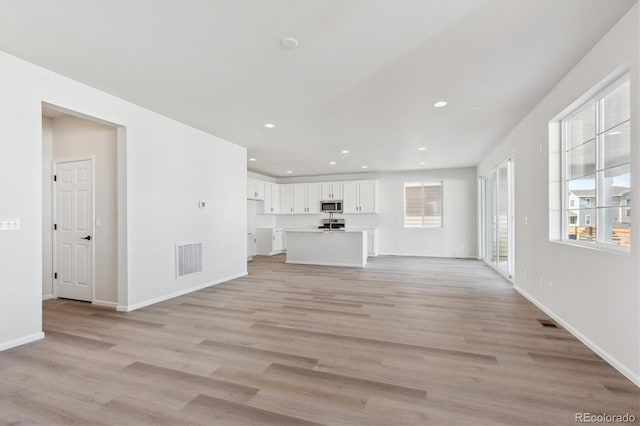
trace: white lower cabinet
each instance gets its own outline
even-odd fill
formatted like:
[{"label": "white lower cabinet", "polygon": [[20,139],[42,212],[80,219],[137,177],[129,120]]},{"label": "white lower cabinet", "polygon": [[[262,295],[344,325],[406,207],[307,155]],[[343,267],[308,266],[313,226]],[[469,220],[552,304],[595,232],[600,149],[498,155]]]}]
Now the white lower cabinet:
[{"label": "white lower cabinet", "polygon": [[247,244],[247,260],[252,260],[253,258],[257,253],[257,241],[256,234],[254,233],[248,233]]},{"label": "white lower cabinet", "polygon": [[370,257],[374,257],[378,256],[378,247],[377,234],[377,230],[373,229],[367,231],[368,253],[369,258]]},{"label": "white lower cabinet", "polygon": [[284,232],[278,228],[259,228],[257,231],[257,255],[270,255],[279,254],[284,251]]}]

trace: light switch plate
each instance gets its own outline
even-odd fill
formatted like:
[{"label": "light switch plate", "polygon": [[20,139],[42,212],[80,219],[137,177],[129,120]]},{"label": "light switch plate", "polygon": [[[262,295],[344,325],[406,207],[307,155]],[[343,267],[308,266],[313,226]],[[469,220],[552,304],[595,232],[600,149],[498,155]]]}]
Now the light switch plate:
[{"label": "light switch plate", "polygon": [[4,231],[7,230],[19,230],[20,228],[20,219],[18,218],[0,218],[0,230]]}]

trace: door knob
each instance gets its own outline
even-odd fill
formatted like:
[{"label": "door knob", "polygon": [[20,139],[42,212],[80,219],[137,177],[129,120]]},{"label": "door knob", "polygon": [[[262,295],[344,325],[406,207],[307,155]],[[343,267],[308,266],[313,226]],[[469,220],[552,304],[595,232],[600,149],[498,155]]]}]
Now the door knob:
[{"label": "door knob", "polygon": [[82,237],[82,239],[89,240],[89,241],[91,240],[91,236],[89,235],[85,237]]}]

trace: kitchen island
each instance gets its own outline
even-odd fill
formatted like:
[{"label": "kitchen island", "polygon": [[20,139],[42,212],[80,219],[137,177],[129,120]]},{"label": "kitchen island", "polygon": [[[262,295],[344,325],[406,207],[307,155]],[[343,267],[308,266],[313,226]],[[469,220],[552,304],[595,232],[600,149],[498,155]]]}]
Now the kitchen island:
[{"label": "kitchen island", "polygon": [[286,230],[286,263],[337,266],[364,267],[367,261],[368,246],[367,241],[367,231],[362,230],[328,231],[317,229],[301,229],[297,230]]}]

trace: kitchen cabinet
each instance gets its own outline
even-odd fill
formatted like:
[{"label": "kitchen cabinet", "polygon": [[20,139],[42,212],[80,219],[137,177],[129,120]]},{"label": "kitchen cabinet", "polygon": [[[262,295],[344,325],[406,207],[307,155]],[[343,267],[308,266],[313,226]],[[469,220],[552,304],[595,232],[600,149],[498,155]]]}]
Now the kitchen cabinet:
[{"label": "kitchen cabinet", "polygon": [[280,189],[280,214],[294,214],[294,184],[283,184],[279,185]]},{"label": "kitchen cabinet", "polygon": [[321,184],[321,201],[336,200],[343,200],[343,182],[326,182]]},{"label": "kitchen cabinet", "polygon": [[284,251],[284,234],[281,228],[259,228],[257,231],[257,255],[269,255],[279,254]]},{"label": "kitchen cabinet", "polygon": [[257,179],[251,178],[247,178],[247,199],[258,200],[264,200],[265,182]]},{"label": "kitchen cabinet", "polygon": [[343,183],[343,210],[345,214],[376,213],[378,212],[377,198],[378,186],[378,182],[374,180],[366,180],[364,181],[348,181]]},{"label": "kitchen cabinet", "polygon": [[319,183],[302,183],[300,184],[293,184],[293,212],[296,214],[320,214],[320,189],[321,187]]},{"label": "kitchen cabinet", "polygon": [[280,213],[280,185],[268,182],[265,182],[264,197],[264,207],[263,214],[276,214]]},{"label": "kitchen cabinet", "polygon": [[248,233],[247,242],[247,260],[252,260],[253,258],[257,253],[257,241],[256,234],[254,233]]},{"label": "kitchen cabinet", "polygon": [[370,257],[374,257],[378,256],[378,251],[377,230],[375,229],[371,229],[367,231],[368,253],[369,258]]}]

